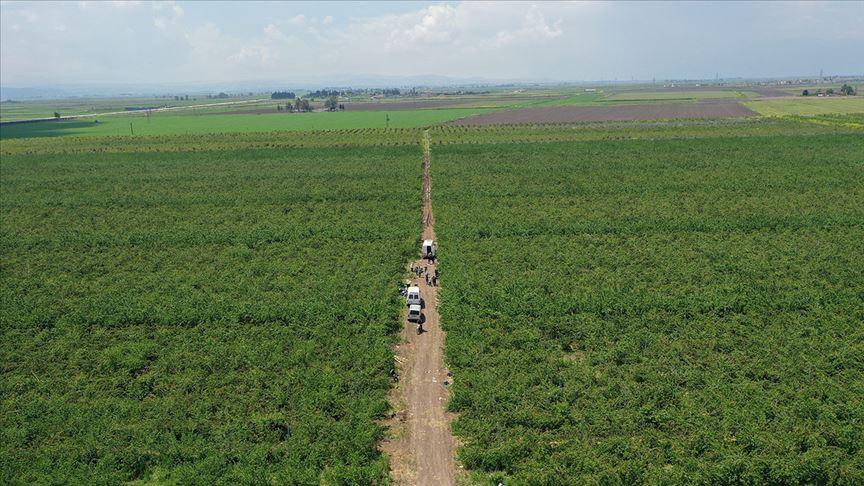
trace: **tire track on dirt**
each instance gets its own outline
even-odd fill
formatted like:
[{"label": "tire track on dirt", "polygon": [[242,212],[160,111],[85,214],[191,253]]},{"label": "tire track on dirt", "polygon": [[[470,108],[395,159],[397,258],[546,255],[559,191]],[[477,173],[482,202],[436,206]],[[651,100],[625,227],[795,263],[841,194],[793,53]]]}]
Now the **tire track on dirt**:
[{"label": "tire track on dirt", "polygon": [[[399,380],[399,385],[393,389],[390,399],[396,414],[387,422],[388,437],[382,444],[382,450],[390,456],[391,476],[397,485],[454,485],[455,441],[451,433],[452,414],[446,411],[449,378],[443,357],[445,334],[441,328],[437,308],[439,288],[429,285],[422,277],[416,279],[425,303],[423,333],[418,335],[415,326],[404,317],[400,343],[395,348]],[[423,210],[422,214],[423,232],[422,239],[435,239],[434,220],[431,199],[431,153],[429,131],[425,130],[423,137]],[[436,264],[421,259],[414,262],[413,266],[425,267],[430,274],[435,275]]]}]

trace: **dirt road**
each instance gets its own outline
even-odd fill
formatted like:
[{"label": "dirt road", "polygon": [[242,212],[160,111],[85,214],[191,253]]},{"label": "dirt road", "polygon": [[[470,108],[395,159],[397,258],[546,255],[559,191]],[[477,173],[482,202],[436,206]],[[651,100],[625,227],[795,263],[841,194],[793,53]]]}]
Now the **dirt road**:
[{"label": "dirt road", "polygon": [[[454,485],[455,443],[450,431],[451,415],[446,411],[449,377],[443,361],[443,350],[445,334],[439,325],[437,287],[427,285],[424,276],[414,280],[419,284],[425,302],[423,327],[425,332],[418,336],[415,323],[404,322],[401,341],[396,350],[400,383],[390,398],[397,412],[389,422],[389,438],[382,445],[382,449],[391,456],[391,475],[397,485]],[[428,131],[424,135],[423,222],[423,239],[435,239],[434,222],[431,201],[431,179],[429,174],[431,158]],[[435,274],[436,265],[424,260],[417,260],[412,266],[424,267],[431,276]]]}]

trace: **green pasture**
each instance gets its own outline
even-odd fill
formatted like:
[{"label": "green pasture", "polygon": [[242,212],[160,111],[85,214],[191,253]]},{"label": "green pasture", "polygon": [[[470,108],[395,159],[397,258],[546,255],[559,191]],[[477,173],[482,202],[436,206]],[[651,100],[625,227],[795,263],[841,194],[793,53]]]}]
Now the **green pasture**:
[{"label": "green pasture", "polygon": [[98,123],[93,120],[68,120],[0,126],[0,138],[7,139],[13,138],[36,137],[122,135],[156,135],[281,131],[329,130],[361,128],[410,128],[432,125],[490,111],[486,108],[455,108],[451,109],[432,109],[350,112],[275,113],[271,114],[207,114],[201,115],[166,113],[153,113],[150,117],[140,114],[99,118]]}]

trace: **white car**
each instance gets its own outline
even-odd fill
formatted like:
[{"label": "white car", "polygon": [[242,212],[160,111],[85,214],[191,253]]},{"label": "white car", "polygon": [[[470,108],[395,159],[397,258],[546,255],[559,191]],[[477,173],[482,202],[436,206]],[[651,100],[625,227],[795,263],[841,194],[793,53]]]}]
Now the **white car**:
[{"label": "white car", "polygon": [[422,311],[420,305],[410,305],[408,311],[408,320],[411,322],[420,322],[422,317]]}]

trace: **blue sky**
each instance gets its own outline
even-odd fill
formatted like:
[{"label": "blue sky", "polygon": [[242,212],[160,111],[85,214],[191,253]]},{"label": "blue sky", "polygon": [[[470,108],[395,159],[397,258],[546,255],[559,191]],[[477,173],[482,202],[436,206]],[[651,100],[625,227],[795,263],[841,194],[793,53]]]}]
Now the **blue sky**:
[{"label": "blue sky", "polygon": [[436,75],[467,78],[573,81],[607,79],[621,80],[731,77],[816,76],[822,68],[826,74],[864,74],[864,2],[448,2],[323,2],[313,3],[241,2],[5,2],[0,2],[0,83],[6,86],[75,83],[162,83],[276,80],[288,83],[334,76],[407,76]]}]

